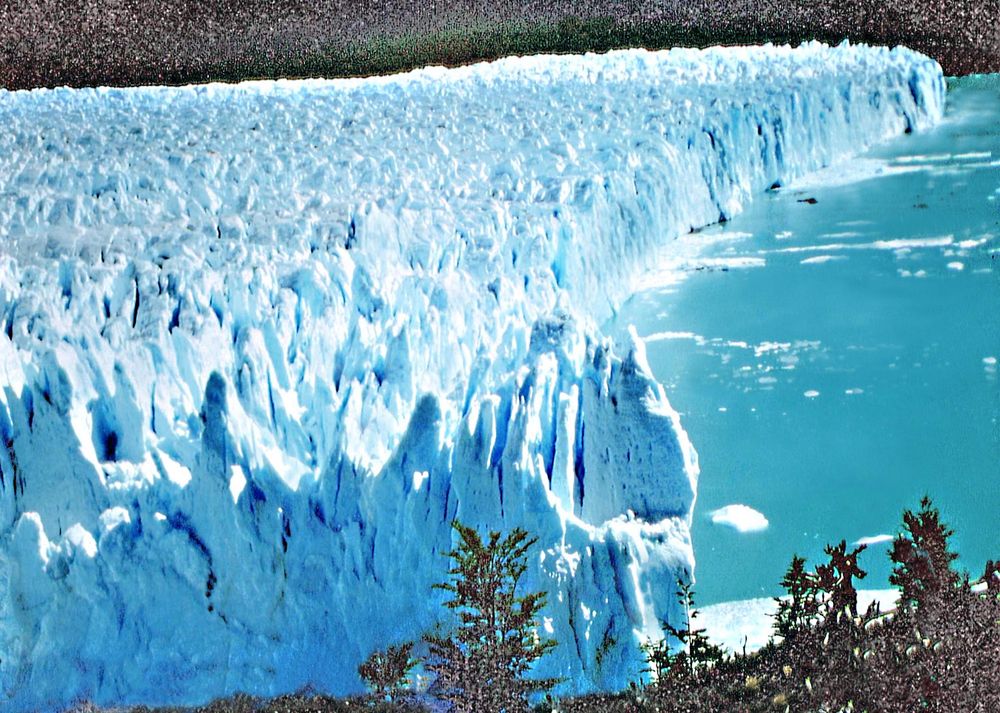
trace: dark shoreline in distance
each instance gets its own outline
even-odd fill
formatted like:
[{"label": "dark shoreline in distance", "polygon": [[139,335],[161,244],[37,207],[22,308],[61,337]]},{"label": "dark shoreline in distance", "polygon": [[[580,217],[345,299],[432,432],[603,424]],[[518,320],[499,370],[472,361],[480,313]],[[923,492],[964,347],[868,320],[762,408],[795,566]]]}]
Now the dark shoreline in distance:
[{"label": "dark shoreline in distance", "polygon": [[903,44],[938,59],[947,75],[1000,72],[1000,0],[912,0],[906,5],[896,0],[645,0],[592,0],[568,10],[554,0],[461,0],[436,11],[425,10],[417,0],[360,0],[239,0],[195,6],[185,0],[109,0],[101,5],[41,0],[31,6],[17,2],[0,6],[0,88],[19,89],[49,86],[127,86],[306,76],[338,77],[393,73],[431,64],[458,65],[514,54],[597,51],[639,46],[655,49],[674,46],[702,47],[720,44],[796,44],[813,38],[834,44],[844,40],[890,46]]}]

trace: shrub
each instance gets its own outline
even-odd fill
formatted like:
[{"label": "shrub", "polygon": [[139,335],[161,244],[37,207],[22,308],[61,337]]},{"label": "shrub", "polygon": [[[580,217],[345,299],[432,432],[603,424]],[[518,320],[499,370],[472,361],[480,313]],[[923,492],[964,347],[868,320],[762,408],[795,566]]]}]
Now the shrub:
[{"label": "shrub", "polygon": [[819,586],[813,573],[807,572],[805,568],[806,559],[794,554],[792,560],[780,584],[787,592],[787,597],[776,597],[777,609],[775,615],[774,631],[782,639],[789,640],[796,632],[816,623],[820,613]]},{"label": "shrub", "polygon": [[386,650],[373,652],[358,668],[359,675],[366,684],[377,701],[395,701],[401,691],[410,685],[409,674],[418,661],[411,657],[413,646],[412,642],[399,645],[391,646]]},{"label": "shrub", "polygon": [[940,513],[932,504],[930,498],[926,496],[920,501],[920,510],[915,513],[907,509],[903,515],[905,533],[897,534],[890,554],[894,567],[889,582],[900,588],[903,607],[929,613],[931,609],[936,609],[948,592],[959,584],[959,575],[950,567],[958,555],[949,550],[948,539],[955,533],[940,521]]},{"label": "shrub", "polygon": [[[704,668],[717,664],[724,658],[724,651],[709,640],[703,629],[694,628],[694,622],[698,615],[694,602],[694,591],[691,583],[680,580],[678,584],[677,598],[687,615],[683,627],[676,627],[666,620],[660,623],[665,637],[657,642],[647,641],[642,646],[648,665],[646,672],[651,673],[654,683],[666,682],[670,675],[683,675],[694,676]],[[680,643],[680,650],[675,654],[671,649],[671,640]]]}]

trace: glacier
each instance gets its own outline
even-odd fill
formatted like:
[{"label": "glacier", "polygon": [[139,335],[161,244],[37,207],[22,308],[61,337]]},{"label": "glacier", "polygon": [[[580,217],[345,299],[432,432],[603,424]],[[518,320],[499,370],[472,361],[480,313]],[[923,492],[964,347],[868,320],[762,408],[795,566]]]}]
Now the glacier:
[{"label": "glacier", "polygon": [[756,193],[852,155],[875,142],[940,121],[946,89],[938,63],[907,49],[813,45],[528,57],[372,79],[247,82],[240,85],[0,92],[0,691],[7,710],[54,709],[83,698],[103,704],[196,704],[237,690],[269,695],[310,685],[339,694],[361,689],[355,667],[372,651],[448,623],[435,584],[446,577],[454,517],[481,528],[524,527],[539,538],[524,584],[549,593],[541,627],[560,644],[537,673],[564,677],[563,692],[620,688],[643,675],[638,641],[659,636],[659,620],[684,617],[675,596],[677,580],[694,576],[690,527],[697,487],[698,456],[646,361],[642,340],[615,346],[599,328],[683,233],[734,215]]}]

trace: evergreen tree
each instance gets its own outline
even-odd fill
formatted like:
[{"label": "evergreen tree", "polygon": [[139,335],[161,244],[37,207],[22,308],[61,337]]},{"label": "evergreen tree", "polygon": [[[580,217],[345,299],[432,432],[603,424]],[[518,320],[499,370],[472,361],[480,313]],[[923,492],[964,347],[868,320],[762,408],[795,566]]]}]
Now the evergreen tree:
[{"label": "evergreen tree", "polygon": [[788,597],[776,597],[777,608],[774,627],[776,635],[788,640],[796,632],[816,622],[819,615],[820,605],[818,597],[819,587],[814,574],[805,570],[806,559],[794,554],[792,560],[781,581],[781,586],[788,592]]},{"label": "evergreen tree", "polygon": [[910,609],[935,608],[949,592],[954,590],[959,583],[959,576],[952,568],[952,563],[958,556],[949,549],[948,539],[955,533],[941,522],[939,510],[933,506],[929,497],[923,496],[918,513],[906,510],[903,515],[905,532],[895,538],[890,556],[894,566],[889,582],[901,589],[901,606]]},{"label": "evergreen tree", "polygon": [[499,532],[490,532],[485,543],[476,530],[456,521],[453,526],[459,536],[459,543],[449,554],[455,564],[449,571],[450,581],[436,586],[454,595],[445,605],[459,614],[459,626],[448,636],[428,635],[431,657],[426,667],[438,675],[434,687],[437,695],[451,703],[456,713],[522,713],[528,710],[527,698],[530,693],[550,689],[557,681],[549,679],[531,679],[526,676],[533,664],[556,645],[553,640],[539,638],[536,632],[536,618],[545,601],[544,593],[517,594],[518,585],[527,568],[527,552],[536,541],[519,527],[503,538]]},{"label": "evergreen tree", "polygon": [[857,617],[857,593],[853,580],[866,578],[867,573],[858,567],[857,558],[866,547],[862,545],[848,552],[846,542],[842,540],[837,546],[827,545],[824,550],[830,559],[828,563],[816,567],[815,580],[820,591],[827,595],[828,610],[835,614],[843,612]]}]

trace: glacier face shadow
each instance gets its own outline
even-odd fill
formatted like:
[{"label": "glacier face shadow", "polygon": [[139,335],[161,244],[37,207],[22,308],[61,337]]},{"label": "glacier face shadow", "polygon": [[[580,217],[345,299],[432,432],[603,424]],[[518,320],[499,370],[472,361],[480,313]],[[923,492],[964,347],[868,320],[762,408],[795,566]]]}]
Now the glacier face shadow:
[{"label": "glacier face shadow", "polygon": [[941,117],[945,86],[937,63],[905,50],[809,45],[800,48],[628,51],[599,56],[520,58],[455,70],[429,69],[393,78],[120,90],[56,90],[0,94],[0,317],[0,437],[0,670],[6,704],[17,711],[87,698],[100,703],[198,703],[236,690],[271,694],[310,684],[339,693],[358,689],[356,666],[373,648],[420,635],[444,619],[433,585],[445,576],[453,517],[481,527],[524,527],[541,538],[525,583],[550,593],[542,625],[560,644],[538,673],[566,677],[566,691],[624,687],[644,668],[637,642],[658,634],[660,619],[679,620],[675,581],[694,572],[690,528],[698,477],[697,456],[634,336],[619,355],[598,330],[675,236],[733,215],[756,192]]}]

